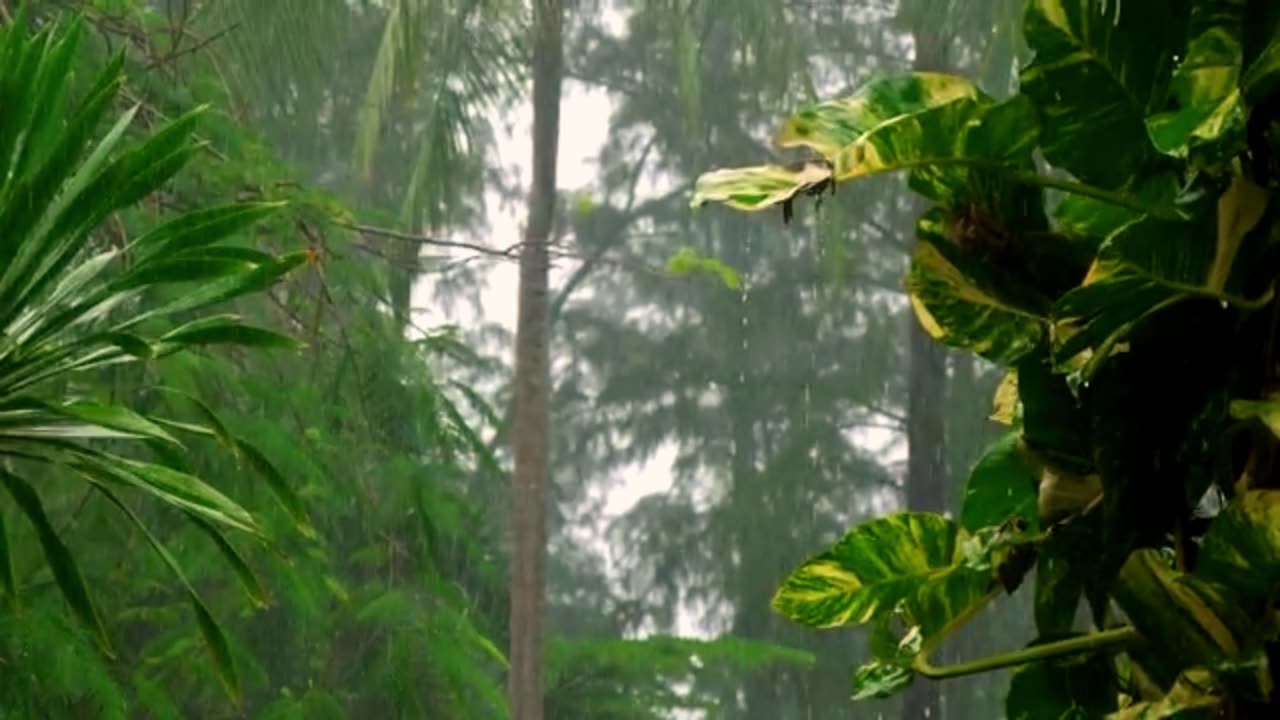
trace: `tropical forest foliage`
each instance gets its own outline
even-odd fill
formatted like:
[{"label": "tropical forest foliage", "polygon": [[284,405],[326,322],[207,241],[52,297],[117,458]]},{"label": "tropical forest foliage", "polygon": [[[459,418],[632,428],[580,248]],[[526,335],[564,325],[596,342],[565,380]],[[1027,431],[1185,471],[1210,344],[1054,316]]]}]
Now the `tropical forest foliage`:
[{"label": "tropical forest foliage", "polygon": [[[895,513],[857,525],[831,547],[801,564],[779,585],[772,607],[793,621],[818,628],[871,625],[870,659],[853,673],[854,698],[889,696],[923,677],[940,679],[1015,667],[1005,706],[1010,718],[1263,718],[1277,715],[1276,660],[1280,658],[1280,482],[1276,466],[1277,284],[1280,231],[1274,199],[1280,155],[1280,6],[1270,2],[1216,1],[1094,3],[1083,0],[1031,0],[1022,27],[1031,58],[1020,67],[1017,94],[998,101],[961,76],[934,72],[882,75],[844,98],[805,105],[781,125],[774,144],[801,152],[793,162],[710,172],[699,178],[695,203],[720,202],[745,211],[781,206],[786,218],[802,198],[857,192],[842,185],[880,173],[902,171],[928,205],[917,219],[907,287],[916,321],[936,341],[978,355],[1007,371],[994,396],[993,418],[1009,427],[970,472],[959,517],[920,512]],[[1024,649],[939,665],[934,656],[953,632],[999,594],[1016,591],[1025,579],[1033,584],[1036,639]]]}]

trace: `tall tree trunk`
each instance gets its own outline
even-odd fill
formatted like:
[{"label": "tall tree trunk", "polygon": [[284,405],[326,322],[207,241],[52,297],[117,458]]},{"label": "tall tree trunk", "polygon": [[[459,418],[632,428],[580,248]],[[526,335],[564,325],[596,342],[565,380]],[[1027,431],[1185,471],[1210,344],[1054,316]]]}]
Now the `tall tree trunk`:
[{"label": "tall tree trunk", "polygon": [[543,720],[542,662],[545,594],[544,563],[546,552],[546,505],[550,441],[548,305],[548,244],[554,219],[562,74],[562,0],[533,0],[532,51],[533,93],[533,129],[532,184],[529,197],[528,218],[520,260],[519,301],[516,340],[514,414],[512,432],[514,459],[511,500],[509,700],[512,720]]},{"label": "tall tree trunk", "polygon": [[[908,454],[906,485],[906,505],[909,510],[943,512],[949,507],[946,477],[944,410],[946,389],[945,350],[925,334],[913,317],[910,323],[908,374],[908,416],[907,420]],[[946,40],[935,30],[925,29],[930,20],[921,14],[912,23],[916,53],[915,66],[916,70],[943,71],[946,63]],[[941,719],[938,684],[925,681],[914,683],[907,692],[903,708],[903,720]],[[911,204],[912,212],[908,220],[913,238],[916,219],[928,206],[918,200]]]}]

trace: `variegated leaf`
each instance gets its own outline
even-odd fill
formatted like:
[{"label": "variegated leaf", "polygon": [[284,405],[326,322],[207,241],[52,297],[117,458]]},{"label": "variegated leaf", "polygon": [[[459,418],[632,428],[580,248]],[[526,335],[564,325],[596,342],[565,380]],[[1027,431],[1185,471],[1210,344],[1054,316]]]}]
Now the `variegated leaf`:
[{"label": "variegated leaf", "polygon": [[846,148],[864,139],[868,133],[931,109],[960,102],[974,103],[983,97],[972,83],[958,76],[937,73],[919,72],[884,77],[871,81],[851,97],[827,101],[803,108],[790,117],[775,136],[775,144],[782,148],[799,147],[810,148],[833,164]]},{"label": "variegated leaf", "polygon": [[1085,381],[1091,377],[1138,321],[1184,300],[1196,297],[1217,300],[1227,306],[1256,307],[1261,300],[1242,296],[1246,274],[1252,265],[1257,243],[1246,243],[1247,235],[1260,220],[1267,204],[1267,192],[1239,175],[1217,202],[1217,213],[1202,213],[1193,221],[1164,220],[1147,217],[1120,228],[1104,244],[1083,285],[1062,297],[1055,306],[1055,361],[1063,366],[1078,370]]},{"label": "variegated leaf", "polygon": [[1253,490],[1240,495],[1215,519],[1204,537],[1196,571],[1197,576],[1229,588],[1258,609],[1280,596],[1280,490]]},{"label": "variegated leaf", "polygon": [[[967,566],[962,542],[968,537],[956,524],[936,514],[924,513],[898,513],[857,526],[829,550],[805,562],[784,581],[773,600],[774,610],[799,623],[821,628],[863,624],[887,613],[914,606],[914,625],[936,625],[923,615],[949,603],[938,589],[953,586],[947,582],[950,575],[970,575],[978,582],[989,582],[989,574],[980,573]],[[959,583],[961,594],[960,602],[968,602],[967,584]]]},{"label": "variegated leaf", "polygon": [[1035,349],[1046,332],[1048,320],[1048,302],[1009,282],[1010,278],[998,276],[988,264],[957,251],[944,236],[936,216],[922,218],[907,285],[914,314],[925,332],[942,343],[972,351],[1000,365],[1010,366]]},{"label": "variegated leaf", "polygon": [[1031,97],[1040,109],[1042,124],[1041,147],[1047,160],[1087,183],[1113,189],[1124,186],[1137,175],[1153,153],[1143,119],[1149,111],[1157,109],[1173,67],[1173,58],[1183,53],[1189,8],[1188,0],[1130,0],[1105,4],[1092,0],[1028,0],[1023,33],[1036,58],[1020,74],[1022,92]]},{"label": "variegated leaf", "polygon": [[799,194],[819,190],[832,179],[831,168],[823,163],[809,162],[793,166],[772,165],[716,170],[698,177],[691,206],[697,207],[710,202],[720,202],[733,208],[748,211],[762,210],[790,200]]}]

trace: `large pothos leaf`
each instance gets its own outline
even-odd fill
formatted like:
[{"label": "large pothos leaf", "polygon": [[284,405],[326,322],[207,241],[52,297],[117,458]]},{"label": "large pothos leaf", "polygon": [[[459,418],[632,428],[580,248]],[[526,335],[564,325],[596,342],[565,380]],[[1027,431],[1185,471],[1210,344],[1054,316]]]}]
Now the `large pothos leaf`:
[{"label": "large pothos leaf", "polygon": [[936,73],[909,73],[875,79],[850,97],[804,107],[787,120],[774,139],[780,148],[808,148],[824,160],[787,166],[775,165],[716,170],[699,177],[692,202],[695,207],[715,200],[743,210],[757,210],[823,189],[829,181],[842,182],[883,172],[914,171],[919,189],[933,197],[962,184],[964,166],[1029,170],[1030,151],[1034,148],[1037,128],[1034,110],[1022,97],[996,104],[964,78]]},{"label": "large pothos leaf", "polygon": [[823,628],[863,624],[896,611],[907,613],[909,624],[921,626],[926,635],[940,629],[989,590],[991,573],[973,566],[974,539],[954,523],[936,514],[907,512],[884,517],[857,526],[832,548],[802,564],[784,581],[773,599],[773,608],[785,616],[806,625]]},{"label": "large pothos leaf", "polygon": [[1203,539],[1201,551],[1195,572],[1197,576],[1228,588],[1253,608],[1260,611],[1280,596],[1280,490],[1253,490],[1245,493],[1232,501],[1224,511],[1213,521]]},{"label": "large pothos leaf", "polygon": [[1080,369],[1082,378],[1088,380],[1140,320],[1191,297],[1220,301],[1224,306],[1259,307],[1259,298],[1245,296],[1250,280],[1249,272],[1264,240],[1245,242],[1267,208],[1267,192],[1238,174],[1226,192],[1219,196],[1215,212],[1202,212],[1187,222],[1144,217],[1117,230],[1103,246],[1083,285],[1059,299],[1054,312],[1056,316],[1054,358],[1060,365]]},{"label": "large pothos leaf", "polygon": [[913,311],[925,332],[942,343],[972,351],[1000,365],[1010,366],[1035,349],[1045,335],[1049,318],[1049,302],[1007,275],[1002,275],[988,262],[960,249],[947,235],[941,212],[936,209],[921,218],[907,286]]},{"label": "large pothos leaf", "polygon": [[1113,189],[1122,188],[1137,176],[1153,154],[1143,118],[1162,105],[1175,57],[1183,54],[1189,9],[1189,0],[1129,0],[1107,4],[1094,0],[1028,0],[1023,33],[1035,59],[1020,72],[1021,89],[1039,107],[1042,125],[1041,147],[1047,160],[1087,183]]},{"label": "large pothos leaf", "polygon": [[[1185,57],[1180,60],[1171,80],[1171,92],[1178,108],[1148,116],[1147,126],[1154,145],[1159,151],[1177,157],[1184,157],[1198,147],[1218,142],[1233,133],[1239,138],[1244,116],[1238,85],[1242,57],[1241,34],[1244,10],[1244,0],[1227,0],[1212,2],[1195,2],[1192,9],[1192,34]],[[1217,155],[1219,160],[1234,153],[1225,150]]]},{"label": "large pothos leaf", "polygon": [[960,517],[961,525],[971,532],[989,527],[1001,525],[1015,518],[1024,523],[1027,532],[1036,532],[1039,528],[1036,487],[1037,479],[1035,470],[1020,446],[1018,430],[1013,430],[989,447],[971,471],[966,488]]}]

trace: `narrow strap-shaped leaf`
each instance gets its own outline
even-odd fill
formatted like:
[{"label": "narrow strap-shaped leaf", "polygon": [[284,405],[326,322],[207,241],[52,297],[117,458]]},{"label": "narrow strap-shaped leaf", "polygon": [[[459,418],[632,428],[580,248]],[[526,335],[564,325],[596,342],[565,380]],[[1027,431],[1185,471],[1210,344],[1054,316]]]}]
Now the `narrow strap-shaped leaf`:
[{"label": "narrow strap-shaped leaf", "polygon": [[0,470],[0,480],[35,529],[44,554],[59,588],[75,615],[92,633],[100,649],[109,656],[113,654],[108,632],[92,599],[74,557],[62,541],[46,515],[43,505],[34,489],[25,481],[5,470]]},{"label": "narrow strap-shaped leaf", "polygon": [[176,218],[136,238],[129,246],[130,251],[138,254],[138,264],[144,264],[157,257],[166,257],[174,252],[202,247],[221,240],[277,212],[286,203],[278,202],[261,202],[257,203],[242,203],[193,211]]},{"label": "narrow strap-shaped leaf", "polygon": [[164,343],[174,343],[185,346],[225,344],[261,348],[299,349],[305,346],[294,338],[268,329],[244,324],[237,316],[222,316],[197,321],[169,332],[159,339]]},{"label": "narrow strap-shaped leaf", "polygon": [[263,290],[269,287],[290,270],[306,262],[308,256],[304,251],[285,256],[272,263],[237,276],[216,280],[166,305],[138,314],[116,326],[115,330],[122,331],[149,319],[200,310],[210,306],[245,294]]},{"label": "narrow strap-shaped leaf", "polygon": [[261,537],[263,533],[251,514],[234,501],[198,477],[162,466],[124,458],[103,452],[83,449],[73,459],[74,466],[87,474],[102,480],[134,486],[159,499],[182,509],[194,512],[212,521]]},{"label": "narrow strap-shaped leaf", "polygon": [[20,601],[9,541],[3,511],[0,509],[0,587],[8,597],[11,608],[16,611],[20,608]]},{"label": "narrow strap-shaped leaf", "polygon": [[212,541],[236,574],[238,579],[250,600],[258,607],[267,607],[270,603],[269,597],[253,571],[243,557],[223,534],[213,525],[201,517],[192,513],[188,513],[188,519],[206,534]]},{"label": "narrow strap-shaped leaf", "polygon": [[109,489],[95,482],[95,488],[111,501],[141,532],[153,549],[183,586],[197,617],[198,626],[211,655],[220,680],[231,697],[238,703],[242,700],[239,681],[226,636],[188,579],[182,567],[160,540],[156,538],[137,515]]},{"label": "narrow strap-shaped leaf", "polygon": [[274,464],[255,446],[243,437],[236,437],[236,446],[240,453],[267,483],[269,488],[280,504],[288,513],[298,529],[305,536],[312,539],[317,537],[300,499]]}]

